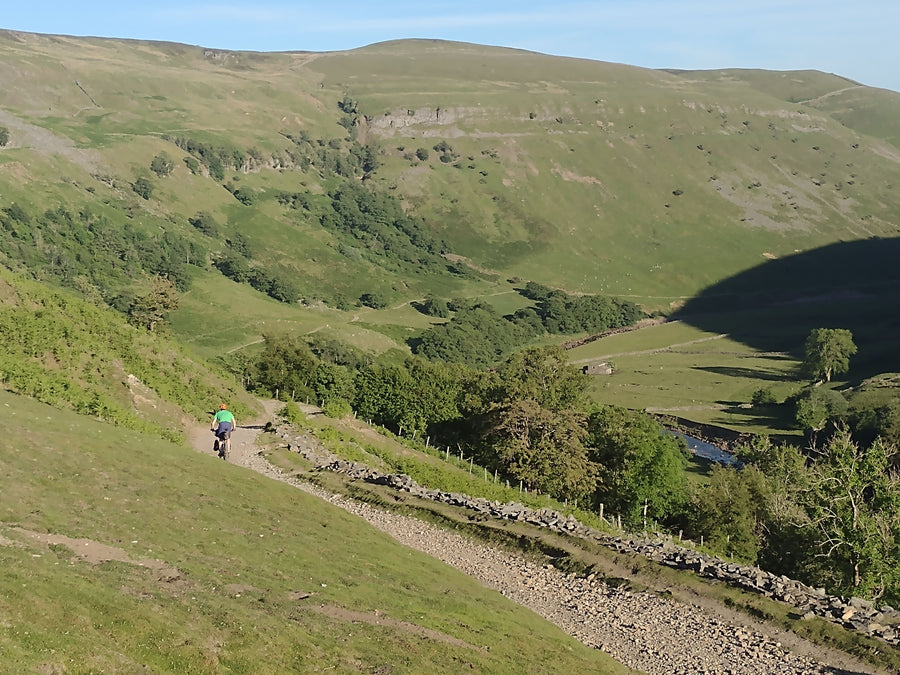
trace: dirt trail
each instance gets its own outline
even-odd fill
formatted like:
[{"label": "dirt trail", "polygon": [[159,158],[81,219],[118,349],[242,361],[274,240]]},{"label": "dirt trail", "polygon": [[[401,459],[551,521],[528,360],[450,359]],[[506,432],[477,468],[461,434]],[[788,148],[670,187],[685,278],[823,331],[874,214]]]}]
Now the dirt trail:
[{"label": "dirt trail", "polygon": [[[278,470],[259,454],[257,438],[282,404],[276,401],[261,401],[265,413],[249,421],[241,420],[232,438],[232,450],[229,461],[300,489],[358,516],[401,543],[445,562],[537,613],[583,643],[601,649],[623,664],[651,675],[703,673],[727,673],[731,675],[879,675],[883,672],[840,652],[813,645],[793,634],[763,626],[735,612],[692,604],[677,603],[650,593],[632,592],[566,576],[558,570],[494,548],[414,518],[388,512],[321,489]],[[191,435],[193,446],[201,453],[213,455],[211,433],[200,425]],[[300,406],[308,414],[318,412],[312,406]]]}]

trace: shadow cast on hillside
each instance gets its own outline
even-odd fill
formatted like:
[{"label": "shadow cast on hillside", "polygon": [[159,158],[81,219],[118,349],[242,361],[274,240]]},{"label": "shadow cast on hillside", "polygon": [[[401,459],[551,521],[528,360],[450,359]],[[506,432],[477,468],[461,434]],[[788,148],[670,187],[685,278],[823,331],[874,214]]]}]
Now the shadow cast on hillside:
[{"label": "shadow cast on hillside", "polygon": [[[850,329],[859,350],[852,367],[859,374],[900,371],[900,351],[895,348],[900,317],[900,239],[871,238],[866,240],[838,243],[784,258],[771,260],[707,288],[689,301],[672,317],[712,333],[727,333],[734,339],[758,350],[787,352],[796,357],[802,356],[804,342],[810,331],[820,327]],[[745,373],[760,377],[760,372],[749,370]]]},{"label": "shadow cast on hillside", "polygon": [[793,378],[781,371],[770,370],[755,368],[727,367],[708,366],[695,366],[691,369],[732,377],[736,377],[777,382],[791,381],[797,378]]}]

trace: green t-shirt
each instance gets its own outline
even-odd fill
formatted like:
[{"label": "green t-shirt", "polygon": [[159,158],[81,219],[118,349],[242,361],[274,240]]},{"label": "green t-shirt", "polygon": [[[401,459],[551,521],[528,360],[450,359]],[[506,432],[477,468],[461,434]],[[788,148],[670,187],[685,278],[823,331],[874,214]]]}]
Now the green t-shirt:
[{"label": "green t-shirt", "polygon": [[235,417],[230,411],[226,410],[219,410],[216,414],[214,418],[216,423],[225,422],[231,423],[233,426]]}]

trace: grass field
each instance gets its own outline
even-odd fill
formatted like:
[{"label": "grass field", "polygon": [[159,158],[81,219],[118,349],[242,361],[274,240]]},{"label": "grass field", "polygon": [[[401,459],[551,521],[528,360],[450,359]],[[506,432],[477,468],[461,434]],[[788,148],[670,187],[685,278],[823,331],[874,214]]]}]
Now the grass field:
[{"label": "grass field", "polygon": [[773,408],[755,409],[749,406],[753,392],[762,387],[769,388],[779,401],[798,391],[802,383],[796,376],[799,361],[784,353],[760,352],[721,333],[711,333],[682,322],[670,322],[600,339],[569,351],[570,362],[580,365],[605,361],[613,365],[613,374],[592,376],[591,397],[598,402],[662,413],[749,433],[797,434],[786,420],[773,416]]},{"label": "grass field", "polygon": [[537,617],[454,570],[402,546],[339,509],[295,489],[186,448],[156,441],[0,391],[5,433],[0,441],[0,465],[5,479],[0,504],[0,672],[117,672],[270,673],[391,669],[395,673],[448,672],[626,672],[596,650],[589,649]]}]

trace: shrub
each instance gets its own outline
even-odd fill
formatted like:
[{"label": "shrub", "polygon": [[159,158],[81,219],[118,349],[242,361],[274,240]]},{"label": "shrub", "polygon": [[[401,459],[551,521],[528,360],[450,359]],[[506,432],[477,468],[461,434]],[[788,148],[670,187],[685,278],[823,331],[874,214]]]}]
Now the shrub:
[{"label": "shrub", "polygon": [[760,388],[753,392],[751,400],[752,405],[757,406],[765,406],[777,404],[777,400],[773,392],[768,388]]},{"label": "shrub", "polygon": [[307,421],[307,417],[301,410],[296,402],[292,401],[288,401],[278,412],[289,424],[301,427],[305,426]]},{"label": "shrub", "polygon": [[342,398],[335,397],[327,400],[325,402],[322,406],[322,411],[327,417],[339,419],[351,414],[352,412],[352,408],[349,402]]}]

